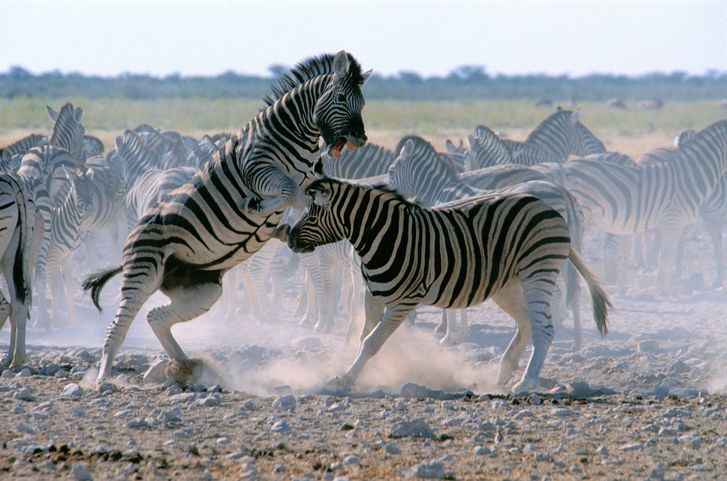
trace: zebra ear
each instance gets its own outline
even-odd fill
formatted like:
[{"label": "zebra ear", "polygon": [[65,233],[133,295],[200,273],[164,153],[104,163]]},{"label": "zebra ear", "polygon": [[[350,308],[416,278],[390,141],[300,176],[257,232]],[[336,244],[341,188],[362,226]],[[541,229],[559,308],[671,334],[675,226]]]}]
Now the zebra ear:
[{"label": "zebra ear", "polygon": [[83,109],[80,107],[76,107],[74,110],[76,121],[80,122],[83,114]]},{"label": "zebra ear", "polygon": [[470,133],[467,137],[467,140],[468,146],[470,150],[474,149],[477,144],[477,139],[473,136]]},{"label": "zebra ear", "polygon": [[446,149],[451,153],[455,153],[456,149],[455,145],[454,144],[450,139],[446,139],[445,144]]},{"label": "zebra ear", "polygon": [[57,121],[58,117],[58,112],[53,109],[52,107],[48,106],[47,105],[47,110],[50,117],[54,122]]},{"label": "zebra ear", "polygon": [[372,74],[373,71],[374,70],[370,69],[361,74],[362,79],[362,83],[364,83],[369,79]]},{"label": "zebra ear", "polygon": [[339,77],[344,77],[348,72],[350,64],[348,54],[345,50],[340,50],[335,56],[333,61],[333,65],[334,73]]},{"label": "zebra ear", "polygon": [[578,108],[572,113],[570,117],[571,123],[575,124],[579,122],[580,120],[580,108]]},{"label": "zebra ear", "polygon": [[413,154],[414,148],[414,142],[411,140],[407,140],[402,149],[401,150],[400,157],[405,158]]}]

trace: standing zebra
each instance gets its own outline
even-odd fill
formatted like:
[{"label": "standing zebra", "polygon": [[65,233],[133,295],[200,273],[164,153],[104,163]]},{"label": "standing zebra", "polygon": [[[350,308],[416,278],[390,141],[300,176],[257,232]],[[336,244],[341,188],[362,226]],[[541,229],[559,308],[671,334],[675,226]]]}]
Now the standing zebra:
[{"label": "standing zebra", "polygon": [[[568,223],[572,247],[578,251],[582,250],[583,225],[581,213],[576,201],[566,190],[555,184],[540,180],[530,180],[495,190],[478,189],[476,184],[462,182],[453,166],[446,157],[436,151],[431,144],[420,138],[414,138],[407,141],[396,160],[392,164],[389,173],[389,185],[406,198],[416,199],[418,204],[430,208],[484,194],[507,194],[522,193],[536,197],[558,212]],[[579,292],[580,290],[577,275],[572,265],[568,264],[565,267],[566,300],[573,314],[574,334],[574,347],[579,348],[582,343],[582,334],[580,326]],[[446,321],[446,335],[444,339],[463,334],[452,330]]]},{"label": "standing zebra", "polygon": [[288,242],[292,249],[301,252],[310,251],[321,245],[348,238],[362,259],[362,273],[368,287],[366,295],[366,318],[359,355],[349,370],[334,382],[342,390],[350,389],[365,364],[419,303],[446,308],[462,308],[482,303],[490,297],[517,321],[518,330],[501,361],[498,382],[501,386],[509,381],[518,365],[520,356],[532,337],[533,351],[522,379],[512,387],[513,391],[529,391],[538,385],[540,371],[553,337],[553,329],[550,308],[552,289],[564,261],[570,259],[588,283],[593,301],[596,323],[602,335],[606,333],[608,299],[577,253],[571,249],[568,227],[560,215],[537,198],[522,194],[481,196],[436,209],[424,209],[403,199],[398,193],[379,188],[347,183],[332,179],[321,179],[311,184],[307,191],[314,199],[307,213],[288,233]]},{"label": "standing zebra", "polygon": [[600,161],[598,155],[570,161],[560,167],[559,175],[563,182],[563,186],[577,198],[585,213],[598,227],[609,233],[623,235],[642,233],[657,228],[661,239],[658,279],[659,291],[670,292],[674,286],[674,270],[676,245],[683,228],[698,217],[700,208],[719,184],[721,178],[727,171],[727,119],[712,124],[696,134],[692,140],[681,145],[675,152],[672,160],[644,167],[635,167]]},{"label": "standing zebra", "polygon": [[122,265],[87,279],[83,286],[90,290],[96,307],[102,287],[114,275],[122,273],[121,301],[112,324],[107,329],[99,373],[99,381],[109,376],[114,356],[122,343],[130,325],[144,302],[159,289],[171,300],[170,304],[152,309],[146,318],[182,378],[199,364],[188,359],[169,331],[174,324],[191,320],[209,310],[221,295],[223,274],[258,251],[277,231],[285,207],[304,205],[303,190],[315,177],[314,166],[320,155],[319,139],[323,138],[331,155],[337,157],[346,143],[353,149],[366,141],[361,111],[365,102],[360,88],[371,73],[362,71],[357,61],[344,50],[335,55],[325,55],[304,61],[284,77],[267,100],[268,106],[226,143],[224,150],[195,175],[189,183],[173,192],[156,207],[147,212],[130,234],[124,249]]},{"label": "standing zebra", "polygon": [[0,149],[0,170],[7,172],[14,172],[19,166],[20,160],[23,154],[32,148],[48,142],[45,136],[38,134],[30,134]]},{"label": "standing zebra", "polygon": [[85,132],[81,120],[84,111],[79,107],[75,107],[70,103],[65,103],[58,113],[48,106],[49,114],[54,121],[53,129],[47,143],[32,148],[22,156],[17,174],[30,189],[37,209],[43,220],[43,229],[41,245],[36,256],[35,281],[37,296],[38,314],[36,324],[50,329],[50,320],[47,309],[46,292],[46,279],[47,255],[51,240],[52,207],[60,205],[64,198],[68,187],[67,171],[75,172],[77,167],[82,167],[85,161],[83,154],[83,141]]},{"label": "standing zebra", "polygon": [[[69,187],[64,201],[58,206],[53,209],[51,225],[51,240],[47,254],[47,270],[52,302],[51,317],[52,324],[60,326],[59,317],[64,317],[65,323],[74,325],[77,321],[73,292],[76,286],[75,263],[73,255],[80,245],[80,232],[90,210],[93,200],[93,179],[84,172],[79,175],[68,175]],[[62,316],[60,312],[61,286],[61,273],[63,277],[64,299],[66,315]]]},{"label": "standing zebra", "polygon": [[36,212],[31,195],[19,180],[9,174],[0,174],[0,265],[9,293],[9,302],[0,292],[0,330],[4,326],[5,320],[10,319],[11,333],[7,361],[11,369],[24,365],[26,356],[25,343],[26,323],[28,316],[31,299],[32,260],[39,244],[34,241],[42,224],[36,223]]}]

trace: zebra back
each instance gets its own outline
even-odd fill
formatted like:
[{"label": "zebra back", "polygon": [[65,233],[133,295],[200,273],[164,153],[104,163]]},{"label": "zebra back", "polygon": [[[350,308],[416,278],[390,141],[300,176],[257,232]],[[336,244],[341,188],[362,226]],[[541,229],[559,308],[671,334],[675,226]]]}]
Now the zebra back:
[{"label": "zebra back", "polygon": [[[47,142],[47,138],[45,136],[38,134],[30,134],[0,149],[0,162],[3,166],[10,161],[10,159],[17,155],[22,154],[34,147],[38,146]],[[14,170],[17,166],[3,170],[10,172]]]},{"label": "zebra back", "polygon": [[468,135],[467,139],[469,147],[469,164],[466,170],[471,171],[493,166],[513,163],[513,158],[509,146],[493,131],[489,128],[483,125],[478,125],[475,129],[472,135]]},{"label": "zebra back", "polygon": [[353,151],[347,148],[343,151],[338,159],[334,159],[325,153],[321,158],[322,168],[325,176],[349,179],[360,179],[384,174],[388,171],[391,164],[394,159],[394,155],[392,151],[384,147],[375,144],[367,143]]},{"label": "zebra back", "polygon": [[57,112],[48,106],[47,109],[50,116],[54,122],[52,132],[47,143],[63,148],[73,157],[78,167],[82,166],[85,162],[84,147],[84,141],[85,131],[81,121],[83,110],[79,107],[75,107],[70,103],[66,103],[61,108],[59,112]]}]

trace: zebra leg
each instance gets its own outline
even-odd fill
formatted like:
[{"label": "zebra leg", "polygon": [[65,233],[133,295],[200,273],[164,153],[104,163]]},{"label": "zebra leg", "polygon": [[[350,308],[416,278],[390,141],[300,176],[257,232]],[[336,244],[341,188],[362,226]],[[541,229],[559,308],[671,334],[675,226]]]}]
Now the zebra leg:
[{"label": "zebra leg", "polygon": [[722,246],[722,224],[718,222],[709,221],[705,222],[705,227],[712,241],[716,273],[716,277],[711,287],[712,289],[716,289],[722,286],[724,279],[724,274]]},{"label": "zebra leg", "polygon": [[385,310],[385,304],[380,301],[379,299],[375,298],[367,288],[365,292],[365,320],[360,337],[360,342],[363,343],[365,339],[379,322],[384,314]]},{"label": "zebra leg", "polygon": [[434,332],[437,334],[445,334],[448,332],[449,326],[448,328],[449,321],[446,309],[442,309],[442,313],[440,323],[435,326]]},{"label": "zebra leg", "polygon": [[104,343],[97,382],[101,381],[110,376],[113,359],[124,340],[131,324],[141,308],[151,295],[161,287],[163,272],[161,268],[165,255],[161,252],[148,252],[145,261],[131,261],[126,263],[122,272],[121,289],[121,299],[113,321],[106,331]]},{"label": "zebra leg", "polygon": [[539,265],[540,270],[529,273],[520,273],[529,313],[529,320],[531,327],[533,349],[522,379],[511,388],[514,393],[530,391],[538,386],[540,373],[546,356],[551,345],[554,333],[551,311],[552,293],[551,289],[557,280],[558,274],[557,270],[548,271],[548,265],[555,267],[552,262],[545,265]]},{"label": "zebra leg", "polygon": [[414,306],[410,305],[397,305],[393,306],[387,306],[381,319],[363,341],[357,358],[345,374],[329,381],[328,385],[336,390],[345,392],[349,391],[355,382],[364,366],[380,349],[384,343],[400,325]]},{"label": "zebra leg", "polygon": [[73,326],[77,324],[77,316],[74,297],[74,288],[77,284],[77,280],[75,274],[75,265],[73,256],[72,254],[65,257],[62,262],[62,271],[64,280],[63,284],[65,293],[66,310],[67,314],[66,321],[69,325]]},{"label": "zebra leg", "polygon": [[514,372],[518,369],[519,360],[525,348],[530,341],[531,335],[531,327],[527,302],[523,288],[519,280],[513,279],[492,297],[494,302],[516,321],[517,327],[516,332],[501,359],[497,384],[500,386],[506,385],[512,377]]},{"label": "zebra leg", "polygon": [[60,252],[52,246],[49,250],[47,259],[46,268],[50,297],[50,321],[51,326],[57,328],[66,323],[66,319],[60,314],[61,296],[61,287]]},{"label": "zebra leg", "polygon": [[[191,320],[207,312],[222,295],[222,284],[215,282],[207,282],[189,286],[181,286],[170,289],[162,288],[161,292],[170,298],[170,303],[164,306],[160,306],[153,309],[147,314],[147,320],[153,331],[159,340],[170,360],[176,361],[181,367],[181,371],[185,371],[185,366],[193,368],[192,364],[172,335],[171,328],[174,324]],[[186,384],[189,380],[188,375],[176,380]]]},{"label": "zebra leg", "polygon": [[[3,328],[11,313],[11,305],[0,291],[0,331]],[[7,357],[0,361],[0,364],[7,365],[13,361],[14,354],[16,333],[15,326],[11,320],[10,325],[10,340]]]},{"label": "zebra leg", "polygon": [[660,295],[668,295],[672,293],[676,285],[676,279],[674,279],[675,269],[675,260],[677,248],[677,244],[683,232],[683,226],[676,226],[672,224],[663,224],[659,230],[661,248],[659,262],[659,267],[657,277],[657,284]]},{"label": "zebra leg", "polygon": [[573,333],[574,339],[572,347],[573,351],[578,350],[583,346],[583,336],[580,318],[580,284],[577,272],[569,260],[564,267],[565,281],[565,298],[566,304],[571,310],[573,321]]},{"label": "zebra leg", "polygon": [[[3,311],[2,316],[9,316],[11,332],[10,345],[8,352],[8,359],[11,369],[19,368],[25,364],[26,358],[26,326],[28,315],[28,305],[20,300],[19,296],[18,287],[23,288],[13,281],[13,276],[15,269],[15,255],[19,248],[20,238],[16,230],[7,248],[5,255],[2,261],[2,266],[3,274],[6,280],[10,302],[10,306],[6,307],[8,303],[6,299],[1,295],[0,305]],[[26,262],[23,258],[22,262]],[[2,326],[3,320],[0,324]]]}]

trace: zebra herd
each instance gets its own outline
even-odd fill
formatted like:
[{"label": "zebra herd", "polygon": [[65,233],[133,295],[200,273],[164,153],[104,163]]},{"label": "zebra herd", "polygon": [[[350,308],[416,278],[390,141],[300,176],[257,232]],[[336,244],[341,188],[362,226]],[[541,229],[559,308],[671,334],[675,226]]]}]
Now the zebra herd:
[{"label": "zebra herd", "polygon": [[[339,389],[350,390],[363,366],[419,304],[442,307],[444,341],[458,341],[466,330],[466,317],[458,324],[452,309],[463,309],[491,298],[516,321],[517,331],[500,362],[499,385],[509,384],[527,344],[534,346],[523,376],[511,386],[514,391],[534,390],[553,337],[554,323],[562,321],[561,297],[573,314],[575,346],[581,345],[579,273],[589,288],[597,330],[605,336],[610,301],[581,256],[585,228],[590,222],[609,234],[612,244],[626,244],[618,239],[657,230],[660,234],[659,285],[664,293],[672,292],[679,248],[678,233],[700,217],[717,226],[725,208],[727,120],[684,135],[675,148],[657,150],[637,162],[607,148],[580,120],[580,113],[558,108],[522,142],[504,139],[482,124],[462,143],[446,142],[447,152],[440,152],[419,136],[405,136],[393,150],[368,143],[361,113],[364,106],[362,87],[369,75],[348,52],[309,58],[286,74],[265,100],[265,107],[236,134],[220,134],[196,139],[142,125],[122,132],[108,154],[99,140],[84,133],[81,109],[66,103],[58,113],[48,109],[54,124],[51,136],[31,135],[2,149],[0,255],[10,298],[0,300],[0,318],[11,322],[10,366],[16,368],[25,362],[25,323],[32,295],[36,302],[35,325],[46,328],[74,321],[75,253],[84,242],[88,267],[98,269],[97,236],[108,229],[120,255],[119,264],[90,276],[82,283],[100,310],[100,291],[112,277],[121,274],[120,302],[105,337],[98,382],[110,377],[113,360],[142,305],[158,290],[171,301],[148,312],[147,320],[170,360],[169,374],[186,383],[198,372],[201,362],[188,358],[171,333],[172,325],[197,318],[219,301],[240,303],[235,288],[223,290],[222,282],[236,286],[243,278],[252,308],[263,317],[257,299],[266,296],[265,277],[271,275],[275,297],[298,252],[308,280],[301,294],[319,329],[330,329],[338,303],[348,304],[348,318],[355,319],[358,304],[365,310],[359,355],[349,370],[332,384]],[[720,245],[720,228],[713,227],[716,250]],[[718,283],[723,270],[718,258]]]}]

